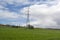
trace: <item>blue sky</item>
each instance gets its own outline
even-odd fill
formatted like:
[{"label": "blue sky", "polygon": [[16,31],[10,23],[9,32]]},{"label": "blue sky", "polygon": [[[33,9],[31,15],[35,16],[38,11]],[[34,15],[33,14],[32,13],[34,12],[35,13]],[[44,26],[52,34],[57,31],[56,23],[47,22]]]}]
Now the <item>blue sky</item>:
[{"label": "blue sky", "polygon": [[0,0],[0,24],[4,24],[15,25],[23,25],[23,27],[26,23],[26,19],[27,15],[26,15],[28,7],[30,7],[29,11],[30,15],[30,24],[36,26],[34,27],[43,28],[60,28],[59,25],[60,27],[60,21],[57,20],[60,20],[59,16],[60,18],[60,0]]}]

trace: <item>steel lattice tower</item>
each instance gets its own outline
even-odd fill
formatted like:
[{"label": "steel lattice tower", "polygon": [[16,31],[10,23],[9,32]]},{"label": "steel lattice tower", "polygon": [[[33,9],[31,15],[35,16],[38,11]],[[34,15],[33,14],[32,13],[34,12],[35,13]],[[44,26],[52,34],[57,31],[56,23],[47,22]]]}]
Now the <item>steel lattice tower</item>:
[{"label": "steel lattice tower", "polygon": [[29,14],[29,6],[27,12],[27,17],[26,26],[29,25],[30,25]]}]

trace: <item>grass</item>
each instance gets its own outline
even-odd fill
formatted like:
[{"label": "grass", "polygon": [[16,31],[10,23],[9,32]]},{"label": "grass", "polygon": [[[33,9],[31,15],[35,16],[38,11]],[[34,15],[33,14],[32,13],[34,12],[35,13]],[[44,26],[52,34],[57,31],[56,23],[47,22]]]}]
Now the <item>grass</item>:
[{"label": "grass", "polygon": [[60,40],[60,30],[54,30],[42,29],[31,29],[19,28],[0,28],[0,40]]}]

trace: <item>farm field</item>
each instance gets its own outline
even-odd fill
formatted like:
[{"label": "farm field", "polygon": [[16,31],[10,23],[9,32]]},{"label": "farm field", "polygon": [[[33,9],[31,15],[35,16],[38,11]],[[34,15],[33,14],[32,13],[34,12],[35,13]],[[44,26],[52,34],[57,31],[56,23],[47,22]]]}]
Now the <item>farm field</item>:
[{"label": "farm field", "polygon": [[6,27],[8,28],[0,28],[0,40],[60,40],[60,30],[54,30],[42,29],[32,29],[20,28],[10,28]]}]

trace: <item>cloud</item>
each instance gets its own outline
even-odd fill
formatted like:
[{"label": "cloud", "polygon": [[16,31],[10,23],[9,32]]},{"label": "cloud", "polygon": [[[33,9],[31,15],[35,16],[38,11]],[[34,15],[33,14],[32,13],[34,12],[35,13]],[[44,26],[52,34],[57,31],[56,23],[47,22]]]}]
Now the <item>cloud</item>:
[{"label": "cloud", "polygon": [[6,10],[0,10],[0,23],[3,24],[16,25],[20,25],[18,26],[25,24],[26,19],[25,21],[26,18],[25,15],[20,15],[18,12],[18,14],[14,12],[10,12]]},{"label": "cloud", "polygon": [[19,15],[13,12],[4,11],[0,10],[0,18],[5,18],[12,19],[20,17],[19,16]]},{"label": "cloud", "polygon": [[0,2],[3,3],[15,4],[18,4],[16,5],[21,4],[28,4],[29,3],[28,0],[1,0]]},{"label": "cloud", "polygon": [[0,5],[0,9],[3,8],[4,8],[4,7]]},{"label": "cloud", "polygon": [[30,4],[28,5],[33,4],[53,4],[58,1],[60,0],[1,0],[1,3],[5,4],[3,3],[7,4],[5,3],[14,4],[19,5],[17,4],[21,5],[22,4],[26,5]]},{"label": "cloud", "polygon": [[[36,26],[34,27],[45,28],[59,28],[60,24],[60,20],[59,22],[60,18],[59,19],[60,15],[60,1],[58,0],[59,2],[58,1],[55,5],[49,6],[47,5],[49,4],[38,4],[40,5],[36,4],[29,7],[30,18],[34,20],[36,21],[34,21],[30,20],[30,24]],[[24,7],[26,8],[23,8],[22,13],[25,13],[23,14],[27,13],[28,9],[27,11],[28,7]]]}]

